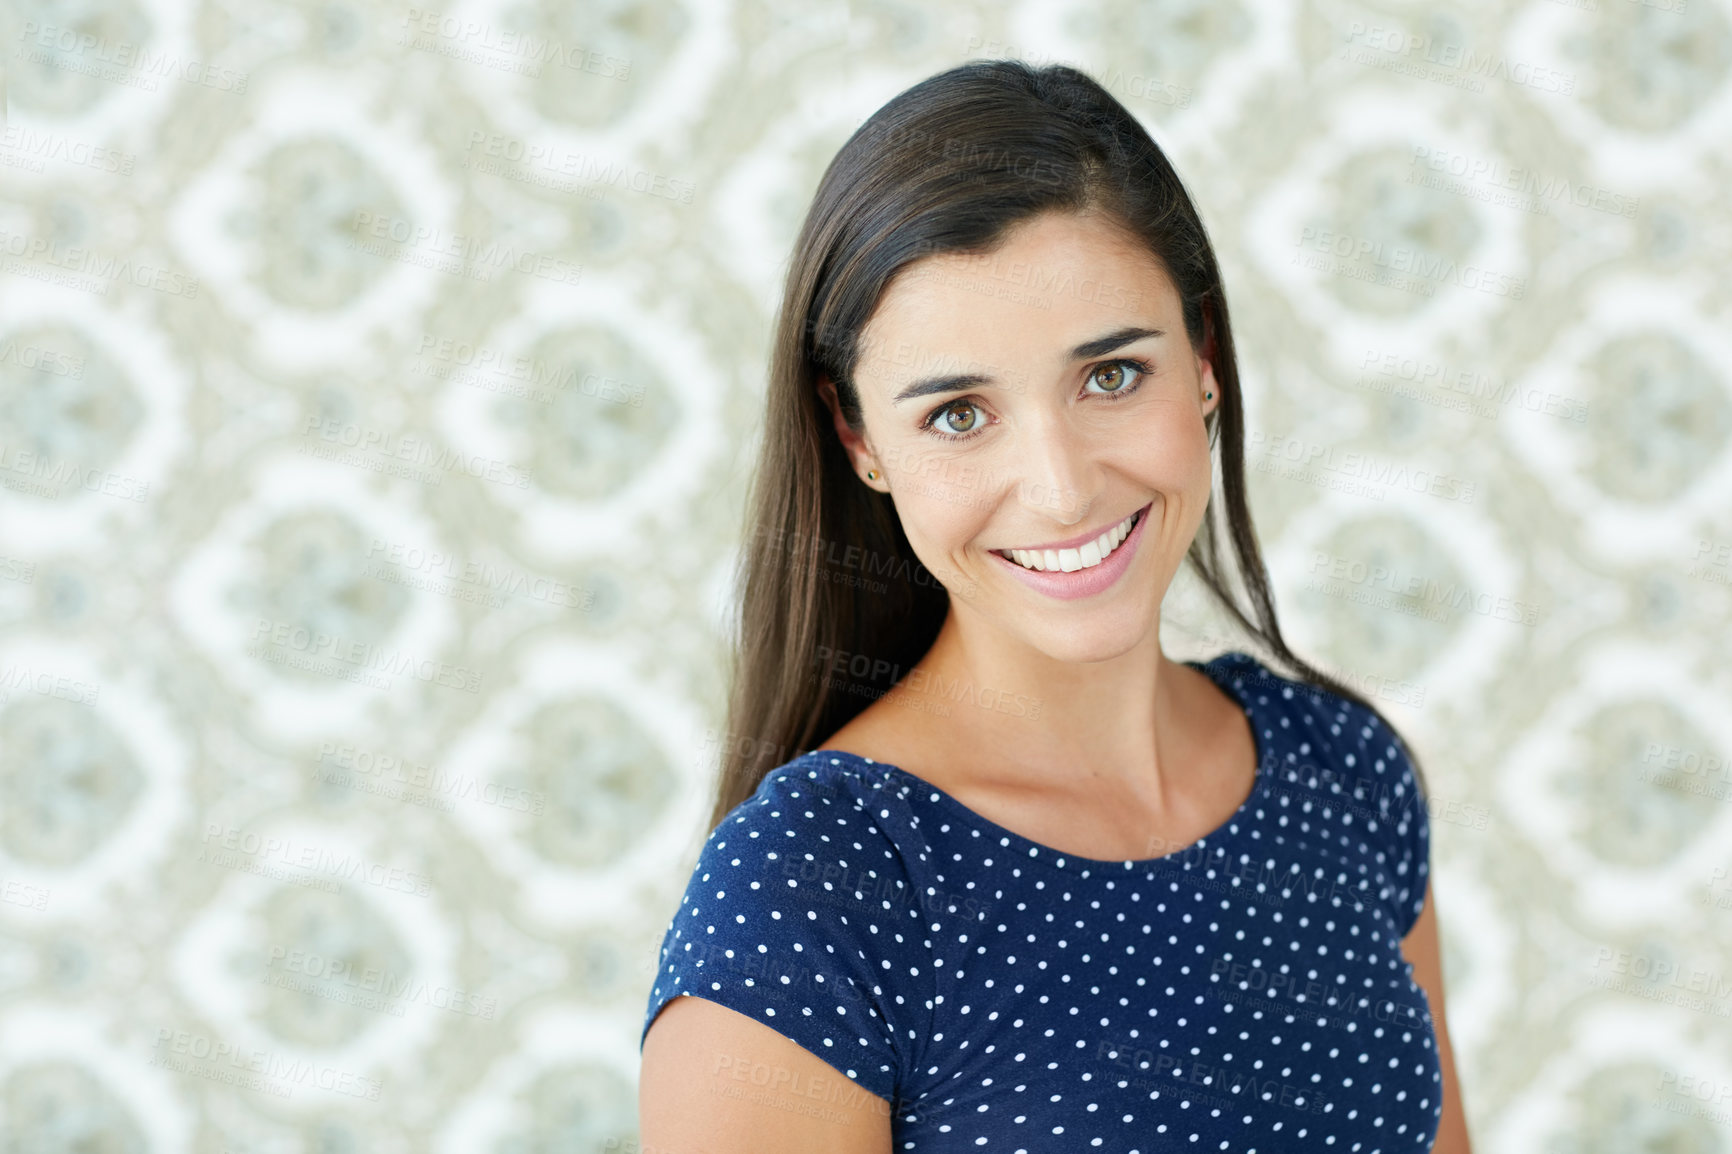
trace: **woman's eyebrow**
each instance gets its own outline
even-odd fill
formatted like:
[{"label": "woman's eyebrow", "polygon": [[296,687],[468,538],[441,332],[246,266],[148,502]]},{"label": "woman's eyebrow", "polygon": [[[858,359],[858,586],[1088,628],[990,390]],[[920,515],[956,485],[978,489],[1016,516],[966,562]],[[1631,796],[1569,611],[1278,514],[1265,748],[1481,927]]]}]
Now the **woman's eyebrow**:
[{"label": "woman's eyebrow", "polygon": [[[904,387],[892,398],[892,404],[937,394],[961,391],[974,388],[995,386],[998,382],[993,376],[980,374],[939,375],[921,379]],[[1138,327],[1126,327],[1078,345],[1070,353],[1070,360],[1082,360],[1100,356],[1144,338],[1165,336],[1164,330]]]},{"label": "woman's eyebrow", "polygon": [[1086,359],[1106,354],[1134,341],[1146,338],[1164,336],[1163,330],[1134,327],[1125,327],[1099,338],[1084,343],[1071,350],[1071,360]]}]

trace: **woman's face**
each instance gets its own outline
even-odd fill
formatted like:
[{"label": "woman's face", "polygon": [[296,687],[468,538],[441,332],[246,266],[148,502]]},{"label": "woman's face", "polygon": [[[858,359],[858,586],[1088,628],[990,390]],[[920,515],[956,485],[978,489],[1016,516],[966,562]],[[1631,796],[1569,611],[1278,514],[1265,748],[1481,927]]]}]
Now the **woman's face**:
[{"label": "woman's face", "polygon": [[891,495],[905,533],[920,561],[954,591],[952,612],[979,619],[1056,659],[1083,662],[1120,656],[1158,631],[1160,603],[1202,520],[1211,485],[1211,461],[1204,417],[1221,402],[1211,367],[1189,344],[1176,287],[1143,245],[1100,216],[1049,213],[1022,223],[992,256],[936,255],[916,261],[893,280],[864,331],[855,377],[864,420],[859,434],[836,422],[862,481]]}]

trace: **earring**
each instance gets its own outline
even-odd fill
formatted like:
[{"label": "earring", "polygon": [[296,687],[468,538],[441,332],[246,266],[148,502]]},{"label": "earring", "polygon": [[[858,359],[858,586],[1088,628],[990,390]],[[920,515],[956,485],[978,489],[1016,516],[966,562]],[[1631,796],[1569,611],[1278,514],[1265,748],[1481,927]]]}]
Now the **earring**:
[{"label": "earring", "polygon": [[869,470],[867,474],[868,480],[876,481],[878,476],[875,470]]},{"label": "earring", "polygon": [[1208,391],[1210,392],[1206,392],[1205,396],[1205,400],[1212,399],[1213,395],[1213,391]]}]

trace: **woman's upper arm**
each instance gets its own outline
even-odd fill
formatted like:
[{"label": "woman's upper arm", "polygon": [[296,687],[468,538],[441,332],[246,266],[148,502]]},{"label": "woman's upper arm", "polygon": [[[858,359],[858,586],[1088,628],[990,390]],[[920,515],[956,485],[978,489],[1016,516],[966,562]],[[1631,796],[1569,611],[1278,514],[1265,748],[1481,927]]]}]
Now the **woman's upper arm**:
[{"label": "woman's upper arm", "polygon": [[1471,1154],[1464,1110],[1444,1014],[1444,993],[1437,925],[1431,889],[1428,881],[1420,915],[1401,944],[1402,956],[1411,964],[1413,980],[1425,992],[1433,1020],[1442,1079],[1443,1109],[1438,1132],[1432,1149],[1435,1154]]},{"label": "woman's upper arm", "polygon": [[890,1104],[863,1088],[817,1056],[766,1025],[702,997],[682,996],[670,1000],[653,1021],[643,1042],[639,1097],[640,1138],[643,1154],[862,1154],[889,1154],[891,1147]]}]

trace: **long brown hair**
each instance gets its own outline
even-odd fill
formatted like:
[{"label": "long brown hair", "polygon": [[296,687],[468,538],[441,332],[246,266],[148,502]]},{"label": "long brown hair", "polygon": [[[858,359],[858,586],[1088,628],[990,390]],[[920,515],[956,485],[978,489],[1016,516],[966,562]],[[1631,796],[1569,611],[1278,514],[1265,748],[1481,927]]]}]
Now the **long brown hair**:
[{"label": "long brown hair", "polygon": [[[709,828],[753,793],[769,771],[837,730],[925,656],[947,614],[950,592],[916,560],[889,497],[859,483],[817,389],[820,374],[831,378],[846,423],[862,426],[853,378],[863,330],[887,284],[900,269],[928,254],[993,252],[1013,225],[1046,211],[1101,212],[1141,238],[1178,287],[1188,339],[1212,364],[1222,400],[1207,420],[1212,449],[1219,448],[1222,501],[1212,500],[1186,557],[1214,599],[1300,679],[1380,712],[1358,692],[1296,656],[1283,638],[1246,501],[1242,398],[1221,275],[1201,220],[1177,173],[1140,123],[1094,79],[1068,66],[996,60],[971,62],[930,77],[891,99],[855,131],[824,172],[792,254],[774,343],[763,435],[737,583],[741,599],[721,771]],[[1230,591],[1218,548],[1222,504],[1228,539],[1249,609]],[[853,676],[841,687],[821,670],[845,664]]]}]

